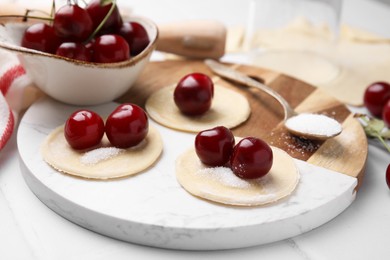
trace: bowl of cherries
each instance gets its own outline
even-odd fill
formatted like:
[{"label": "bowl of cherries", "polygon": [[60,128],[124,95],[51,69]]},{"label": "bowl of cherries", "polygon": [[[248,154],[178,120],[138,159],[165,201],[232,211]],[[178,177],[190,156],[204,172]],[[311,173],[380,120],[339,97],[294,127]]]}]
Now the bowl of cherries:
[{"label": "bowl of cherries", "polygon": [[[71,1],[56,10],[53,6],[52,15],[41,18],[45,21],[9,23],[0,26],[0,47],[16,53],[27,74],[38,87],[49,96],[64,103],[75,105],[95,105],[111,101],[125,93],[134,83],[143,69],[149,61],[151,55],[156,46],[158,35],[158,28],[153,22],[146,18],[133,16],[125,17],[121,15],[115,0],[92,0],[82,6],[76,1]],[[24,20],[31,20],[25,15]]]}]

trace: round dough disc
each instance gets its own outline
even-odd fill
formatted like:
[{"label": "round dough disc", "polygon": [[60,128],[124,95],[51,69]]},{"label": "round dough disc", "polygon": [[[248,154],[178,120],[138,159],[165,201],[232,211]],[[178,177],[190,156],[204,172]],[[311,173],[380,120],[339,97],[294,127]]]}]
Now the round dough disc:
[{"label": "round dough disc", "polygon": [[185,190],[194,195],[208,200],[224,204],[240,206],[254,206],[267,204],[275,202],[291,194],[296,187],[299,181],[299,172],[292,158],[285,152],[278,148],[272,147],[274,159],[272,168],[268,174],[261,178],[253,180],[245,180],[238,177],[228,167],[217,167],[213,168],[205,166],[198,158],[194,149],[191,149],[181,155],[176,162],[176,176],[178,181]]},{"label": "round dough disc", "polygon": [[[150,167],[159,157],[162,151],[163,147],[161,136],[155,128],[149,126],[149,132],[146,138],[138,145],[134,147],[126,149],[110,148],[110,144],[105,135],[99,147],[89,151],[78,151],[71,148],[64,136],[64,126],[60,126],[54,130],[45,140],[41,148],[41,152],[44,160],[55,169],[61,172],[80,177],[91,179],[110,179],[128,176],[136,174]],[[115,153],[108,156],[103,154],[106,148],[113,149]],[[92,155],[93,151],[97,154]]]},{"label": "round dough disc", "polygon": [[236,127],[247,120],[250,114],[250,107],[249,103],[245,97],[237,92],[218,85],[214,85],[214,96],[210,110],[200,116],[187,116],[181,113],[174,102],[173,95],[176,85],[171,86],[162,88],[151,95],[148,99],[145,107],[149,115],[157,122],[165,126],[170,128],[187,132],[196,132],[222,125],[228,128]]}]

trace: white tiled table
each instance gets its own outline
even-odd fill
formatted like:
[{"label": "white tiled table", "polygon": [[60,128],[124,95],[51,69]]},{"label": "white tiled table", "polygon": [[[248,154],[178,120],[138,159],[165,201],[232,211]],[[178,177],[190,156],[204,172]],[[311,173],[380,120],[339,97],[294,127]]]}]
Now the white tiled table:
[{"label": "white tiled table", "polygon": [[[365,178],[356,200],[346,211],[330,222],[306,234],[287,240],[267,245],[238,250],[207,252],[193,252],[156,249],[122,242],[91,232],[71,223],[54,213],[38,200],[26,185],[20,174],[15,136],[0,154],[0,259],[56,259],[60,260],[85,259],[196,259],[204,257],[211,259],[290,259],[294,260],[313,259],[387,259],[390,254],[388,239],[390,235],[390,193],[384,180],[384,174],[390,157],[385,151],[370,144]],[[132,5],[134,12],[153,18],[157,23],[192,18],[209,18],[214,17],[231,25],[244,23],[247,9],[247,1],[229,0],[200,0],[196,1],[153,0],[143,1],[139,0],[123,1],[119,4]],[[369,0],[347,0],[343,13],[343,21],[354,26],[365,28],[390,38],[390,8]],[[222,3],[224,7],[222,11],[214,12]],[[209,6],[202,14],[200,5]],[[186,14],[183,10],[189,10]]]}]

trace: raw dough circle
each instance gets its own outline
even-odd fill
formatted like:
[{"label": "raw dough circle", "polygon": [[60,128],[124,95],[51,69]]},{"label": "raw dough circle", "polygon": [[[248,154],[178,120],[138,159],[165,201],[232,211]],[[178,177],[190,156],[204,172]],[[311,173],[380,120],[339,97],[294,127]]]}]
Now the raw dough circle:
[{"label": "raw dough circle", "polygon": [[158,131],[154,127],[149,127],[149,132],[146,138],[138,145],[134,147],[126,149],[111,148],[116,150],[116,154],[112,154],[109,158],[97,160],[97,163],[92,160],[83,160],[87,154],[98,150],[110,147],[108,139],[104,136],[101,145],[93,150],[89,151],[78,151],[71,148],[64,137],[64,126],[60,126],[54,130],[45,140],[41,148],[41,153],[45,161],[55,169],[61,172],[80,177],[91,179],[109,179],[123,177],[133,175],[143,171],[152,165],[159,157],[163,149],[163,145],[161,137]]},{"label": "raw dough circle", "polygon": [[163,125],[170,128],[187,132],[196,132],[222,125],[228,128],[236,127],[247,120],[250,114],[250,107],[249,103],[245,97],[237,92],[218,85],[214,85],[214,96],[210,110],[203,115],[199,116],[187,116],[181,113],[174,102],[173,93],[176,86],[172,85],[161,89],[152,94],[148,99],[145,106],[146,109],[151,118]]},{"label": "raw dough circle", "polygon": [[293,160],[287,153],[280,149],[275,147],[271,147],[273,152],[274,159],[272,168],[268,174],[261,178],[253,180],[243,180],[236,176],[229,168],[223,167],[219,167],[213,168],[205,166],[198,158],[194,149],[191,149],[182,154],[176,161],[176,178],[183,188],[193,195],[212,201],[224,204],[240,206],[254,206],[267,204],[275,202],[291,194],[296,187],[299,181],[299,172]]}]

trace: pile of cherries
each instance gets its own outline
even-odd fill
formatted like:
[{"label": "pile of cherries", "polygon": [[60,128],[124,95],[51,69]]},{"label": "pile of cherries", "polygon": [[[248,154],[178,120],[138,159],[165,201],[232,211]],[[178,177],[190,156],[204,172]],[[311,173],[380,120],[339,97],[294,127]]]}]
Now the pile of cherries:
[{"label": "pile of cherries", "polygon": [[213,167],[220,167],[227,166],[231,168],[234,174],[243,179],[256,179],[264,176],[269,172],[272,167],[273,161],[273,154],[272,150],[268,144],[262,140],[254,137],[247,137],[241,140],[235,145],[235,140],[231,131],[227,128],[223,126],[219,126],[212,129],[202,131],[198,133],[195,139],[195,152],[203,164]]},{"label": "pile of cherries", "polygon": [[76,3],[72,3],[68,0],[68,4],[59,8],[55,14],[51,25],[42,22],[34,24],[27,28],[22,39],[21,46],[32,49],[73,59],[87,62],[104,63],[113,63],[127,60],[131,57],[140,54],[148,45],[150,40],[144,27],[140,24],[136,22],[123,22],[115,1],[91,0],[84,9]]},{"label": "pile of cherries", "polygon": [[[382,118],[387,127],[390,128],[390,84],[386,82],[375,82],[367,87],[364,96],[364,102],[365,106],[372,115],[378,118]],[[386,182],[390,190],[390,164],[389,164],[386,171]]]},{"label": "pile of cherries", "polygon": [[130,103],[126,103],[117,107],[109,116],[104,124],[103,119],[95,112],[88,110],[79,110],[72,113],[65,123],[64,134],[67,141],[73,149],[82,150],[92,148],[99,145],[105,132],[108,139],[113,146],[120,148],[127,148],[135,146],[145,139],[147,135],[149,127],[147,115],[143,109],[136,105]]}]

